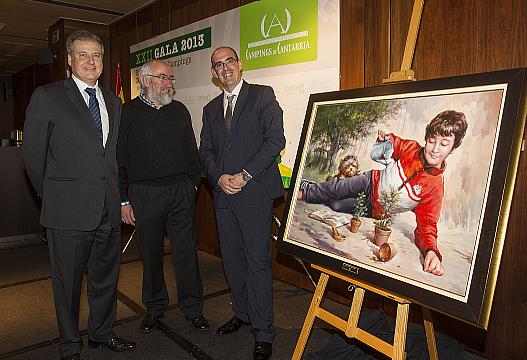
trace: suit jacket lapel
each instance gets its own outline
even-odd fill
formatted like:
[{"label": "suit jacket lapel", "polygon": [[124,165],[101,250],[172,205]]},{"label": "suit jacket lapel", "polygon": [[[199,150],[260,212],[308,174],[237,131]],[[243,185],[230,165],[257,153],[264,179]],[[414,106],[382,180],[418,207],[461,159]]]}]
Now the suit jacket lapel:
[{"label": "suit jacket lapel", "polygon": [[115,117],[115,112],[114,103],[110,97],[108,93],[108,92],[101,88],[101,89],[105,103],[107,112],[108,114],[108,119],[109,125],[108,123],[109,130],[107,139],[106,143],[108,144],[110,141],[114,133]]},{"label": "suit jacket lapel", "polygon": [[237,100],[236,98],[236,102],[233,115],[231,127],[231,133],[236,127],[239,120],[241,114],[248,98],[248,92],[249,84],[244,81],[243,82],[238,98]]},{"label": "suit jacket lapel", "polygon": [[220,130],[222,134],[227,135],[227,131],[225,123],[224,112],[223,102],[224,100],[224,94],[223,92],[218,96],[216,98],[216,102],[214,112],[216,115],[216,122],[215,120],[216,125]]},{"label": "suit jacket lapel", "polygon": [[79,111],[79,112],[85,120],[89,122],[89,126],[99,137],[99,133],[86,104],[79,89],[71,77],[63,81],[66,88],[67,88],[66,93],[68,97]]}]

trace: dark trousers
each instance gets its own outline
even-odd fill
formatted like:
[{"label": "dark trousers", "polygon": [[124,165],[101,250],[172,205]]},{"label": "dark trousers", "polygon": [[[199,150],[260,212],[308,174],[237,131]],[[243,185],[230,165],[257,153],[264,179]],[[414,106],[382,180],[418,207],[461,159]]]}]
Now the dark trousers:
[{"label": "dark trousers", "polygon": [[142,300],[151,316],[157,318],[163,315],[169,304],[169,297],[164,277],[163,264],[163,241],[166,230],[172,242],[172,259],[176,278],[178,305],[188,319],[202,314],[203,308],[203,292],[197,257],[196,245],[195,189],[190,180],[183,180],[176,184],[165,186],[150,186],[135,184],[131,184],[128,191],[129,198],[135,215],[141,255],[143,260],[143,273]]},{"label": "dark trousers", "polygon": [[371,194],[371,170],[358,175],[342,179],[333,178],[327,182],[309,184],[304,190],[304,201],[308,203],[320,203],[326,205],[335,211],[349,213],[353,213],[358,203],[357,198],[359,194],[365,193],[364,205],[368,208],[368,216],[371,216],[372,211]]},{"label": "dark trousers", "polygon": [[276,332],[273,327],[271,241],[272,209],[272,200],[267,202],[249,205],[232,202],[227,208],[216,208],[216,213],[221,250],[224,268],[231,290],[233,308],[237,317],[246,322],[250,322],[254,336],[256,341],[272,342]]},{"label": "dark trousers", "polygon": [[47,234],[57,321],[60,337],[59,351],[62,356],[80,352],[82,347],[82,341],[78,326],[79,318],[79,305],[83,276],[87,269],[87,294],[89,307],[88,330],[89,339],[95,341],[106,341],[113,337],[112,326],[116,316],[116,296],[120,259],[120,227],[112,228],[108,221],[108,216],[106,206],[100,225],[93,231],[69,231],[53,229],[47,229]]}]

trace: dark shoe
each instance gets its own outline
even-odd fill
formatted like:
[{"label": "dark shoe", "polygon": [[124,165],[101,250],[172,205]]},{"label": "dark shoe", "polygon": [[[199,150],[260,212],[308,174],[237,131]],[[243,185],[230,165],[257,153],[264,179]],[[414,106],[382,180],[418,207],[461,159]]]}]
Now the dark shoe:
[{"label": "dark shoe", "polygon": [[60,359],[63,360],[80,360],[80,354],[78,353],[74,353],[76,354],[73,354],[65,356],[61,356]]},{"label": "dark shoe", "polygon": [[106,347],[112,351],[117,352],[124,352],[134,350],[136,346],[136,343],[119,337],[115,337],[111,339],[103,342],[99,342],[88,340],[88,344],[90,348],[99,348]]},{"label": "dark shoe", "polygon": [[271,358],[272,354],[272,343],[262,342],[255,341],[255,345],[253,355],[253,359],[256,360],[266,360]]},{"label": "dark shoe", "polygon": [[305,179],[301,179],[299,188],[302,190],[305,190],[308,186],[312,184],[316,184],[316,182],[309,180]]},{"label": "dark shoe", "polygon": [[209,325],[208,321],[201,315],[191,318],[187,318],[197,330],[205,332],[206,331],[208,331],[210,326]]},{"label": "dark shoe", "polygon": [[233,318],[223,325],[216,330],[217,334],[221,336],[222,335],[230,334],[235,332],[239,330],[242,326],[246,326],[250,324],[244,321],[243,321],[235,316]]},{"label": "dark shoe", "polygon": [[149,315],[147,315],[142,322],[140,326],[140,330],[145,333],[149,333],[150,332],[157,327],[159,318],[155,318]]}]

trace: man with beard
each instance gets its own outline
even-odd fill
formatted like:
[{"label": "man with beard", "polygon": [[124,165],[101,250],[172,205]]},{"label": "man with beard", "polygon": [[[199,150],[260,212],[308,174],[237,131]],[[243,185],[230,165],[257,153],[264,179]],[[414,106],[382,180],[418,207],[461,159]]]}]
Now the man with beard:
[{"label": "man with beard", "polygon": [[166,230],[172,242],[172,260],[176,276],[178,304],[187,319],[199,331],[208,331],[209,325],[203,314],[203,292],[196,251],[195,193],[200,180],[200,168],[196,142],[188,109],[180,102],[172,99],[174,78],[171,67],[163,61],[153,60],[142,65],[138,74],[141,94],[123,106],[123,110],[117,150],[121,196],[121,218],[124,223],[137,226],[141,256],[143,260],[142,300],[147,309],[147,314],[139,328],[144,332],[150,332],[157,326],[169,304],[168,294],[163,272],[163,241]]}]

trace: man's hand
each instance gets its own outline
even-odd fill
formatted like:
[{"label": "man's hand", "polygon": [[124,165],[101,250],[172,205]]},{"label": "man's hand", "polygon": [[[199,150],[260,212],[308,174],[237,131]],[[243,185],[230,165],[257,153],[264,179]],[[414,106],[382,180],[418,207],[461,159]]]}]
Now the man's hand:
[{"label": "man's hand", "polygon": [[219,178],[218,182],[218,186],[227,194],[232,195],[237,193],[241,191],[242,186],[238,183],[237,179],[237,175],[224,174]]},{"label": "man's hand", "polygon": [[384,141],[388,140],[388,139],[391,134],[392,133],[388,130],[378,130],[378,136],[377,141]]},{"label": "man's hand", "polygon": [[426,253],[426,255],[424,260],[423,269],[426,273],[427,272],[431,273],[437,276],[440,276],[444,274],[444,269],[442,264],[437,255],[434,251],[430,250]]},{"label": "man's hand", "polygon": [[247,183],[248,182],[243,179],[243,172],[240,172],[234,175],[234,183],[235,185],[241,187],[239,188],[243,188]]},{"label": "man's hand", "polygon": [[135,217],[134,212],[132,207],[129,203],[128,205],[125,205],[121,206],[121,218],[124,223],[135,226]]}]

